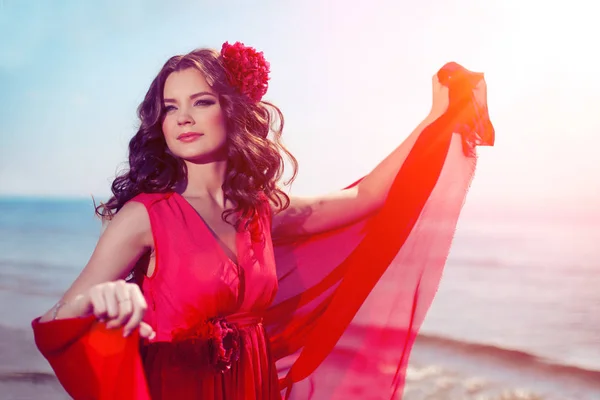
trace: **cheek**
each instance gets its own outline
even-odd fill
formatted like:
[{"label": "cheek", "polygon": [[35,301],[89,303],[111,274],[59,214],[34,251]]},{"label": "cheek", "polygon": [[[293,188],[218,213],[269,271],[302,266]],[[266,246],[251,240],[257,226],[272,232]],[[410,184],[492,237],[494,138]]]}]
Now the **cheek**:
[{"label": "cheek", "polygon": [[176,144],[176,140],[174,138],[175,133],[174,132],[174,125],[170,122],[169,118],[165,118],[162,123],[161,126],[163,134],[163,136],[167,145],[170,149],[172,149],[174,144]]},{"label": "cheek", "polygon": [[173,122],[173,118],[169,118],[168,116],[163,119],[161,126],[162,130],[162,131],[168,141],[170,137],[176,134],[175,129],[176,124]]},{"label": "cheek", "polygon": [[225,135],[226,131],[225,122],[225,117],[223,112],[219,109],[220,110],[216,110],[208,115],[206,120],[209,125],[214,132]]}]

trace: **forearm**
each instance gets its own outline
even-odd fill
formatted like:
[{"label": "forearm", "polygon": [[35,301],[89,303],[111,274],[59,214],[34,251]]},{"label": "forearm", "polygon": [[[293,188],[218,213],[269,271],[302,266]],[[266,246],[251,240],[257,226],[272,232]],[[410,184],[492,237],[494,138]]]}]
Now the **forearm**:
[{"label": "forearm", "polygon": [[80,306],[79,308],[79,301],[82,297],[82,295],[79,295],[70,300],[71,301],[62,300],[49,310],[45,314],[41,316],[39,322],[45,322],[58,319],[77,318],[82,316],[82,311]]},{"label": "forearm", "polygon": [[365,194],[375,203],[374,208],[378,208],[384,203],[393,182],[400,168],[410,151],[417,138],[428,125],[435,121],[436,117],[430,114],[417,126],[405,140],[370,172],[358,185],[359,193]]}]

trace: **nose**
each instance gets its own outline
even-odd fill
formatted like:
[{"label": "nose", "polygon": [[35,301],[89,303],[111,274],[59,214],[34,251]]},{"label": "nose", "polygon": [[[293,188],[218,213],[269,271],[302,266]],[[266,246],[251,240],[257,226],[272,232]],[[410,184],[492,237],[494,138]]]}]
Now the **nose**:
[{"label": "nose", "polygon": [[180,126],[192,124],[194,123],[194,121],[192,117],[188,111],[182,108],[177,117],[177,122]]}]

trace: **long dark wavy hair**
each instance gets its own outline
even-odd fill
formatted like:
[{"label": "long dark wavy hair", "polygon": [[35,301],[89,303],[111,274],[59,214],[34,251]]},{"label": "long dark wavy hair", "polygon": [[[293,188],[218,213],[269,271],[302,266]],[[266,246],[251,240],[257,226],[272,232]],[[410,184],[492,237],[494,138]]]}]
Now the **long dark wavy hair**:
[{"label": "long dark wavy hair", "polygon": [[291,178],[283,184],[288,185],[295,179],[298,166],[297,160],[281,143],[284,120],[281,110],[271,103],[263,101],[255,103],[236,91],[228,82],[220,54],[213,49],[197,49],[185,55],[174,56],[166,62],[152,83],[137,111],[140,122],[139,130],[129,142],[129,168],[117,175],[111,186],[113,195],[108,201],[95,207],[96,214],[104,220],[110,220],[127,202],[140,193],[162,193],[173,191],[175,187],[187,174],[185,163],[169,151],[162,130],[162,123],[164,115],[163,92],[166,79],[173,72],[194,68],[202,72],[211,88],[217,93],[226,121],[228,157],[226,177],[223,186],[225,196],[234,207],[225,210],[221,218],[237,227],[241,219],[231,221],[229,217],[235,213],[241,213],[241,218],[253,219],[265,196],[279,211],[288,207],[290,199],[277,185],[284,172],[284,154],[288,158],[293,170]]}]

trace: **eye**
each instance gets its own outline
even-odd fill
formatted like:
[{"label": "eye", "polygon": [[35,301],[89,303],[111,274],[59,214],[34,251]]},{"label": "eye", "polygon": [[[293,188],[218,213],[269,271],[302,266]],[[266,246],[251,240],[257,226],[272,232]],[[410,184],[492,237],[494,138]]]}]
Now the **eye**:
[{"label": "eye", "polygon": [[177,108],[171,105],[167,106],[164,106],[164,109],[163,109],[165,113],[172,111],[176,109]]},{"label": "eye", "polygon": [[194,103],[194,106],[209,106],[215,104],[215,102],[214,100],[206,99],[200,99]]}]

